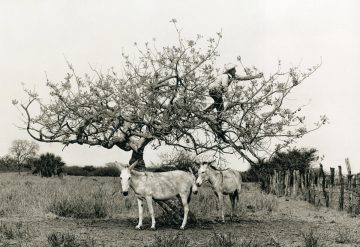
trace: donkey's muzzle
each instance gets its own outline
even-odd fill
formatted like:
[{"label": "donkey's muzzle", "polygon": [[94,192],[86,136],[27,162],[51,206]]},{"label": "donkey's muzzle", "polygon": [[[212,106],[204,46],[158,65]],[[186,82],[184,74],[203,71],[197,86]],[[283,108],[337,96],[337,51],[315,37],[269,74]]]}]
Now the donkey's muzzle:
[{"label": "donkey's muzzle", "polygon": [[201,187],[201,184],[200,183],[196,183],[197,188],[198,187]]},{"label": "donkey's muzzle", "polygon": [[199,192],[196,190],[192,192],[194,193],[192,194],[196,194],[195,195]]},{"label": "donkey's muzzle", "polygon": [[128,194],[127,190],[126,192],[125,190],[123,193],[124,196],[127,196]]}]

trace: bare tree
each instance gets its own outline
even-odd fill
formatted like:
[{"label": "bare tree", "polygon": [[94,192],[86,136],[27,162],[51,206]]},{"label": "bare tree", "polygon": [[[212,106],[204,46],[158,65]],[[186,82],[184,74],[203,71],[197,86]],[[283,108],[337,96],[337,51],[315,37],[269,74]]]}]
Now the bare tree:
[{"label": "bare tree", "polygon": [[[304,123],[304,116],[300,115],[301,106],[293,110],[284,107],[284,100],[294,88],[298,86],[320,66],[315,66],[302,73],[296,67],[284,72],[279,64],[278,70],[269,76],[251,80],[249,84],[236,83],[227,94],[225,107],[221,113],[204,111],[208,105],[208,88],[220,72],[216,65],[216,60],[219,55],[217,49],[223,34],[217,33],[215,38],[204,39],[200,34],[193,39],[184,39],[176,25],[176,20],[172,20],[178,35],[178,44],[158,48],[155,40],[142,46],[135,44],[138,54],[137,58],[123,53],[123,68],[119,73],[111,69],[105,72],[92,68],[92,75],[79,76],[73,66],[68,61],[69,71],[62,82],[55,83],[47,79],[47,85],[50,90],[50,102],[44,102],[35,91],[26,90],[29,97],[27,102],[22,102],[19,109],[25,114],[25,128],[33,139],[43,142],[57,142],[65,145],[74,144],[100,146],[110,149],[114,147],[133,152],[129,164],[139,161],[138,169],[144,169],[143,154],[146,145],[172,145],[199,154],[210,151],[214,151],[219,154],[226,153],[238,153],[251,164],[289,145],[295,140],[316,129],[326,122],[326,117],[322,117],[316,125],[308,129]],[[259,71],[254,67],[244,67],[245,76],[255,78]],[[38,109],[40,114],[34,114]]]},{"label": "bare tree", "polygon": [[15,165],[17,168],[19,175],[21,171],[21,169],[25,164],[28,161],[36,156],[38,151],[39,151],[39,145],[33,141],[23,140],[18,139],[20,140],[15,140],[13,141],[11,146],[9,149],[9,153],[11,157],[15,160]]}]

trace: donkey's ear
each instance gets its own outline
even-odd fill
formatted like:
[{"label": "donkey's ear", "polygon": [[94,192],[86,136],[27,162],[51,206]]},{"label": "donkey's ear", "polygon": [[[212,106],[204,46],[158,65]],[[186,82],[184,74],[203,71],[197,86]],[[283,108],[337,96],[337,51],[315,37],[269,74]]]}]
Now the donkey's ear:
[{"label": "donkey's ear", "polygon": [[190,167],[188,168],[191,174],[194,174],[192,168]]},{"label": "donkey's ear", "polygon": [[113,164],[121,171],[123,169],[127,167],[127,165],[125,165],[117,161],[116,160]]},{"label": "donkey's ear", "polygon": [[129,169],[131,170],[137,165],[139,160],[136,160],[135,162],[130,165]]}]

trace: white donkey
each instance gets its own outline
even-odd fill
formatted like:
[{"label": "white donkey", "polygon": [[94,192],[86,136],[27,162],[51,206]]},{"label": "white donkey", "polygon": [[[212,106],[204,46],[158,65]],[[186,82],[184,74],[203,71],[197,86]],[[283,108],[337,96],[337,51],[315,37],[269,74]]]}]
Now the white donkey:
[{"label": "white donkey", "polygon": [[233,216],[236,204],[239,199],[239,194],[241,190],[242,179],[239,171],[230,169],[220,170],[216,168],[211,165],[214,161],[211,162],[203,162],[200,166],[198,173],[198,177],[196,181],[196,184],[199,188],[204,181],[209,181],[215,193],[218,198],[219,204],[219,212],[220,218],[224,223],[225,221],[223,206],[224,208],[224,202],[223,195],[229,195],[230,200],[232,208],[231,215],[231,220]]},{"label": "white donkey", "polygon": [[123,194],[124,196],[128,196],[129,187],[131,187],[135,193],[137,197],[139,213],[139,222],[135,229],[141,229],[143,222],[143,201],[146,200],[151,217],[152,222],[151,229],[155,229],[155,217],[152,203],[153,199],[158,200],[167,200],[176,196],[180,196],[184,209],[184,217],[180,229],[184,229],[186,225],[189,209],[189,204],[192,191],[195,195],[197,192],[197,187],[195,183],[195,177],[192,172],[181,171],[179,170],[164,172],[141,172],[133,170],[137,162],[136,162],[129,166],[119,166],[121,173],[120,177]]}]

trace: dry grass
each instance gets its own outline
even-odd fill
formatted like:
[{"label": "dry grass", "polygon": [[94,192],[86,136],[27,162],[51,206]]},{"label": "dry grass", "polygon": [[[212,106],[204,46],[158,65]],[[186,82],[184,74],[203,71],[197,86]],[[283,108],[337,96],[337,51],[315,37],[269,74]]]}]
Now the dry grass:
[{"label": "dry grass", "polygon": [[[98,178],[82,177],[44,178],[24,174],[20,175],[13,173],[0,174],[0,216],[11,216],[42,217],[54,214],[61,217],[86,218],[110,218],[118,215],[137,216],[137,204],[133,192],[128,198],[124,198],[121,194],[120,182],[118,178],[110,178],[102,177]],[[277,202],[274,196],[255,191],[254,193],[246,193],[240,194],[240,201],[237,209],[238,213],[242,214],[246,212],[264,211],[269,212],[276,210]],[[192,196],[191,209],[195,214],[204,217],[215,217],[218,213],[217,200],[214,194],[208,186],[200,189],[199,195]],[[225,196],[226,213],[230,213],[230,200]],[[162,212],[160,208],[156,206],[156,215],[159,216]]]}]

